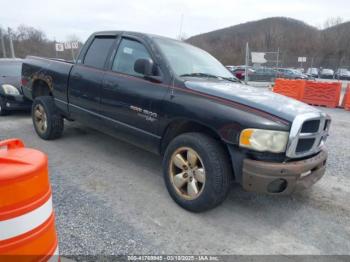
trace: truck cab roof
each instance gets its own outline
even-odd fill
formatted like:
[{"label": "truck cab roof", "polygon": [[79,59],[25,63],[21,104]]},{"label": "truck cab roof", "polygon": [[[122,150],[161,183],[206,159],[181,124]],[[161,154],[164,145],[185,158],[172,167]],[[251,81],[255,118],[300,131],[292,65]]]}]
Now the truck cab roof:
[{"label": "truck cab roof", "polygon": [[127,35],[144,38],[159,38],[166,39],[174,41],[180,41],[169,37],[162,36],[154,34],[144,33],[132,31],[123,31],[113,30],[111,31],[99,31],[94,33],[89,37],[102,36],[110,36],[123,35]]}]

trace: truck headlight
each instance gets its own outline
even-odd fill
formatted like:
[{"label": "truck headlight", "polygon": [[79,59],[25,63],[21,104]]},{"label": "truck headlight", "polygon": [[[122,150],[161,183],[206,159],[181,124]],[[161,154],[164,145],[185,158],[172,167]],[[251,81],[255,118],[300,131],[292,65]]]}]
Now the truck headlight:
[{"label": "truck headlight", "polygon": [[275,153],[281,153],[286,151],[289,136],[289,132],[278,131],[258,129],[244,129],[240,135],[240,146],[246,148],[258,151],[267,151]]},{"label": "truck headlight", "polygon": [[10,95],[20,95],[20,94],[17,88],[11,85],[7,84],[3,84],[2,87],[3,90],[5,94]]}]

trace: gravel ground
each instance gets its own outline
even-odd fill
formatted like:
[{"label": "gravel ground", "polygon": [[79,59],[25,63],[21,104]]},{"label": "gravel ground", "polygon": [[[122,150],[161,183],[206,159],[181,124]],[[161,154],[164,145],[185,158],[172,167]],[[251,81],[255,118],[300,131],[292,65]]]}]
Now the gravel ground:
[{"label": "gravel ground", "polygon": [[30,117],[25,114],[16,114],[0,118],[0,139],[15,137],[23,139],[28,147],[36,148],[47,153],[49,157],[50,177],[52,183],[57,226],[60,242],[60,253],[64,255],[93,254],[267,254],[339,254],[350,255],[350,180],[349,176],[350,158],[350,112],[339,109],[323,109],[334,118],[328,143],[329,153],[328,169],[325,177],[309,190],[286,197],[274,197],[244,192],[238,185],[234,185],[228,199],[219,207],[206,213],[192,214],[178,207],[170,198],[164,185],[161,172],[161,158],[79,124],[66,122],[65,134],[61,139],[51,142],[40,140],[34,132]]}]

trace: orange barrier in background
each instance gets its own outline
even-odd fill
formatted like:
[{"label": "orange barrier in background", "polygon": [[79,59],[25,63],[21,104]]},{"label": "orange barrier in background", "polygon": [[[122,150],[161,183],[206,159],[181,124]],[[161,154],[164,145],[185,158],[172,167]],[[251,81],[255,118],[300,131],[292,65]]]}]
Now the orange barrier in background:
[{"label": "orange barrier in background", "polygon": [[303,95],[301,101],[312,105],[323,106],[334,108],[339,106],[339,102],[341,93],[341,83],[337,82],[327,83],[323,82],[307,81],[306,82]]},{"label": "orange barrier in background", "polygon": [[35,261],[59,261],[58,252],[58,241],[55,227],[51,188],[48,175],[48,161],[46,155],[36,150],[25,148],[23,142],[17,139],[0,141],[0,261],[18,261],[22,262]]},{"label": "orange barrier in background", "polygon": [[350,111],[350,83],[347,87],[343,100],[342,105],[343,108],[344,106],[344,109]]},{"label": "orange barrier in background", "polygon": [[321,82],[301,80],[276,79],[274,89],[273,87],[273,92],[281,94],[298,100],[312,105],[320,106],[324,106],[334,108],[339,106],[339,102],[341,93],[341,82]]},{"label": "orange barrier in background", "polygon": [[280,79],[276,79],[275,82],[274,89],[273,87],[273,92],[277,93],[299,100],[301,100],[303,96],[304,92],[305,84],[305,80],[298,80]]}]

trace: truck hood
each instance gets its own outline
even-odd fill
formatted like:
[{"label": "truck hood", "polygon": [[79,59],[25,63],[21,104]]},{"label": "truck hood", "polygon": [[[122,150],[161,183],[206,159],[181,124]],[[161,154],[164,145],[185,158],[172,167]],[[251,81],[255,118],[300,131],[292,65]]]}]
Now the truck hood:
[{"label": "truck hood", "polygon": [[255,88],[244,84],[229,82],[212,82],[207,80],[205,81],[186,81],[185,84],[187,88],[213,96],[222,98],[260,110],[278,117],[288,121],[292,122],[297,115],[309,113],[320,113],[320,111],[306,104],[285,96],[277,94],[262,88]]}]

